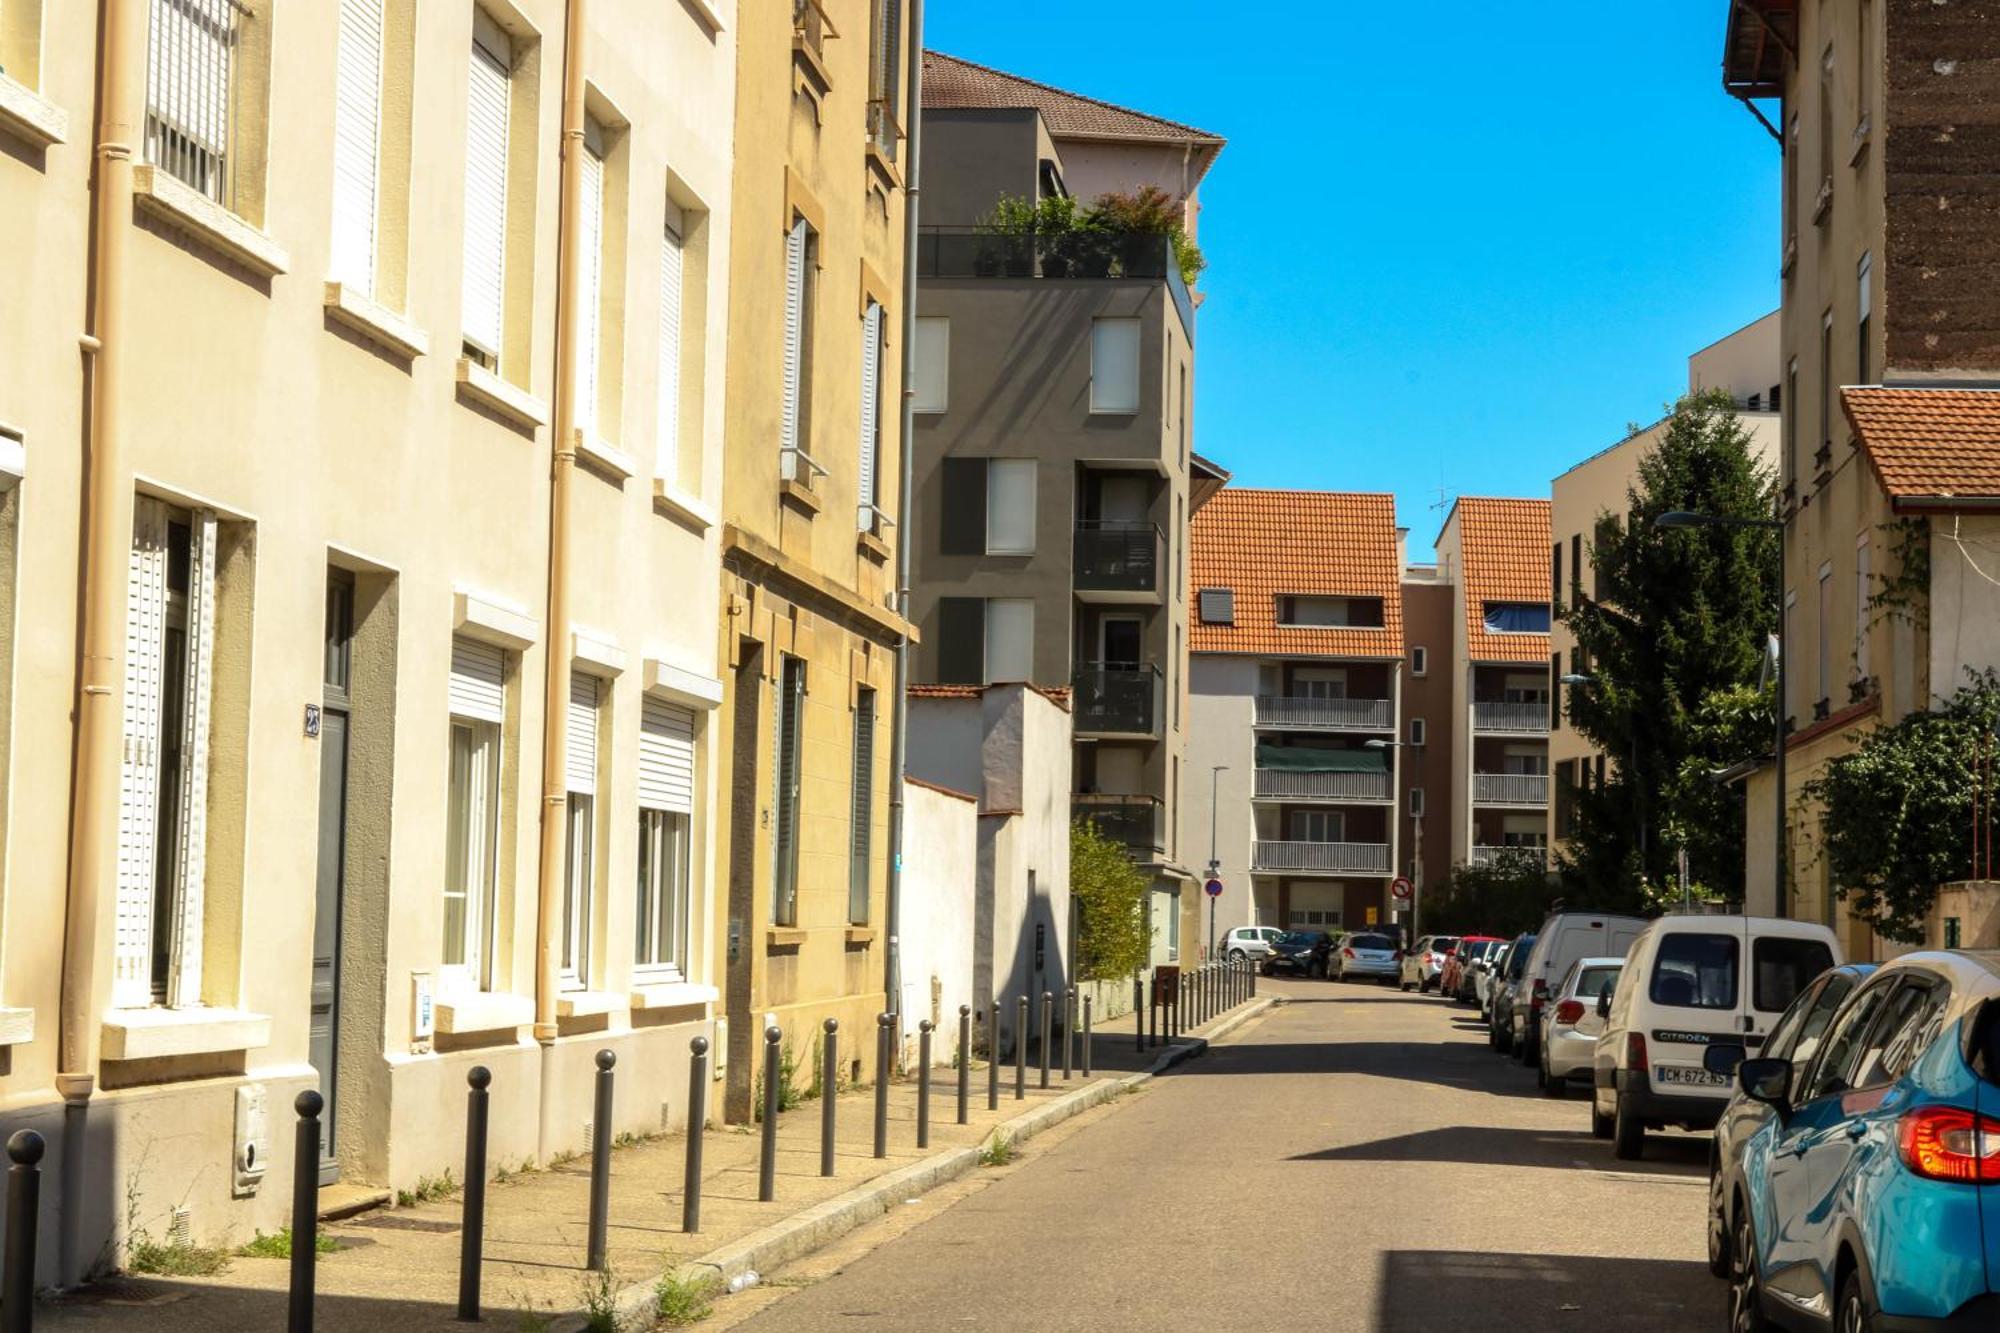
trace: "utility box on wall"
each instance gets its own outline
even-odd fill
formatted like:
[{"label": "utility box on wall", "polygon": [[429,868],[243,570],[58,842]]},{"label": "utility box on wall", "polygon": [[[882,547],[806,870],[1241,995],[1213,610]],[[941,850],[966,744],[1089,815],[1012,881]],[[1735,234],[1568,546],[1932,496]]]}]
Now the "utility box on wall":
[{"label": "utility box on wall", "polygon": [[261,1084],[243,1084],[236,1089],[232,1171],[232,1192],[235,1197],[247,1197],[256,1194],[266,1173],[269,1143],[266,1088]]}]

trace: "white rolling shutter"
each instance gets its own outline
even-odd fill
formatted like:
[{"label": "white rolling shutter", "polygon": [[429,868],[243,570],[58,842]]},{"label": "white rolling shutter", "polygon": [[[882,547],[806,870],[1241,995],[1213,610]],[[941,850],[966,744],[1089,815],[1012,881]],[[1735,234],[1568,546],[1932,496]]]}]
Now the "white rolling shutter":
[{"label": "white rolling shutter", "polygon": [[780,439],[781,449],[795,450],[801,447],[799,435],[806,244],[808,224],[801,218],[796,220],[786,242],[786,275]]},{"label": "white rolling shutter", "polygon": [[876,473],[880,436],[880,383],[883,311],[880,304],[871,300],[866,305],[863,322],[861,409],[858,473],[858,527],[863,531],[873,532],[875,525]]},{"label": "white rolling shutter", "polygon": [[678,441],[681,407],[682,342],[682,299],[684,278],[683,211],[669,199],[666,206],[666,219],[661,251],[656,475],[671,482],[678,479]]},{"label": "white rolling shutter", "polygon": [[337,51],[333,159],[334,169],[330,277],[366,295],[372,295],[375,261],[376,201],[384,0],[341,0]]},{"label": "white rolling shutter", "polygon": [[689,709],[647,697],[643,704],[639,751],[639,804],[642,808],[691,814],[693,802],[694,746],[694,715]]},{"label": "white rolling shutter", "polygon": [[216,587],[217,521],[213,511],[196,511],[191,527],[185,675],[186,697],[183,729],[179,823],[180,846],[175,849],[176,881],[168,1004],[176,1009],[200,1004],[202,981],[202,930],[205,896],[205,841]]},{"label": "white rolling shutter", "polygon": [[456,636],[453,641],[449,686],[449,711],[454,716],[500,724],[504,717],[504,655],[500,648]]},{"label": "white rolling shutter", "polygon": [[1093,320],[1090,411],[1107,413],[1134,413],[1140,405],[1140,321],[1136,319],[1103,317]]},{"label": "white rolling shutter", "polygon": [[502,328],[510,93],[511,47],[504,33],[481,12],[476,12],[469,74],[462,330],[465,337],[490,353],[499,353]]},{"label": "white rolling shutter", "polygon": [[597,771],[597,749],[599,682],[595,677],[572,671],[570,685],[570,697],[566,715],[566,741],[565,766],[567,791],[580,794],[594,794]]},{"label": "white rolling shutter", "polygon": [[151,934],[156,863],[155,846],[160,779],[161,703],[164,672],[168,514],[163,503],[143,496],[135,498],[133,539],[128,569],[128,606],[113,984],[111,1002],[114,1007],[143,1007],[150,1003]]},{"label": "white rolling shutter", "polygon": [[578,336],[577,426],[587,436],[597,432],[601,354],[604,217],[604,162],[601,130],[594,121],[586,121],[585,151],[582,156],[582,233],[579,243],[582,264]]},{"label": "white rolling shutter", "polygon": [[147,76],[147,160],[224,205],[224,170],[229,134],[232,64],[237,15],[230,0],[151,0]]}]

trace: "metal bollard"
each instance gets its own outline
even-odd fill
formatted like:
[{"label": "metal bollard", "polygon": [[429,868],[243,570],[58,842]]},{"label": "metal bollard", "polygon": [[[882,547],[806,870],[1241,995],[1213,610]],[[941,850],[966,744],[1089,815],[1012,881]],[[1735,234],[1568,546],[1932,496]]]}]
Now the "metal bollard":
[{"label": "metal bollard", "polygon": [[999,1105],[1000,1073],[1001,1052],[999,1044],[998,1007],[1000,998],[996,995],[992,999],[987,1015],[988,1040],[989,1048],[987,1092],[987,1110],[997,1110]]},{"label": "metal bollard", "polygon": [[1083,997],[1082,1016],[1082,1041],[1081,1072],[1083,1077],[1088,1080],[1092,1075],[1092,1011],[1093,997],[1087,992]]},{"label": "metal bollard", "polygon": [[1064,996],[1064,1013],[1062,1027],[1062,1078],[1067,1083],[1073,1076],[1073,1044],[1075,1039],[1076,1019],[1076,991],[1073,986],[1066,989]]},{"label": "metal bollard", "polygon": [[1023,1100],[1025,1096],[1026,1070],[1026,1038],[1028,1029],[1030,1000],[1023,994],[1017,997],[1017,1020],[1014,1043],[1015,1073],[1014,1095],[1016,1100]]},{"label": "metal bollard", "polygon": [[1134,985],[1134,1001],[1133,1012],[1135,1028],[1135,1047],[1143,1053],[1145,1047],[1145,999],[1143,981],[1135,974]]},{"label": "metal bollard", "polygon": [[9,1161],[5,1205],[5,1250],[0,1262],[0,1333],[29,1333],[32,1328],[39,1193],[39,1164],[47,1147],[40,1133],[23,1129],[10,1136],[5,1147]]},{"label": "metal bollard", "polygon": [[702,1181],[703,1139],[705,1128],[710,1042],[705,1036],[696,1036],[690,1042],[691,1060],[690,1067],[682,1229],[685,1234],[696,1234],[699,1229]]},{"label": "metal bollard", "polygon": [[968,1124],[969,1110],[969,1075],[971,1012],[970,1005],[959,1006],[959,1025],[956,1117],[957,1124]]},{"label": "metal bollard", "polygon": [[461,1242],[457,1319],[477,1322],[481,1317],[484,1203],[488,1128],[490,1072],[485,1066],[473,1066],[468,1072],[464,1189],[462,1197]]},{"label": "metal bollard", "polygon": [[821,1132],[820,1173],[824,1178],[835,1175],[836,1114],[838,1071],[838,1020],[829,1017],[823,1023],[824,1043],[821,1073],[821,1099],[822,1103]]},{"label": "metal bollard", "polygon": [[1253,1000],[1257,997],[1258,979],[1258,972],[1253,962],[1249,968],[1249,998]]},{"label": "metal bollard", "polygon": [[616,1056],[611,1049],[602,1049],[595,1055],[596,1073],[586,1267],[588,1271],[606,1271],[610,1159],[613,1135],[613,1085]]},{"label": "metal bollard", "polygon": [[875,1090],[873,1155],[878,1159],[887,1158],[889,1084],[893,1065],[892,1026],[896,1020],[893,1013],[885,1011],[878,1016],[877,1070]]},{"label": "metal bollard", "polygon": [[1146,989],[1146,1006],[1145,1023],[1141,1026],[1146,1038],[1141,1046],[1157,1046],[1159,1042],[1160,992],[1158,979],[1156,975]]},{"label": "metal bollard", "polygon": [[1039,1088],[1044,1089],[1050,1088],[1051,1058],[1051,1013],[1053,1006],[1053,994],[1045,990],[1041,997],[1039,1036],[1040,1048]]},{"label": "metal bollard", "polygon": [[287,1333],[311,1333],[314,1320],[314,1305],[320,1129],[319,1118],[325,1104],[320,1093],[308,1088],[297,1095],[294,1105],[298,1118],[295,1141]]},{"label": "metal bollard", "polygon": [[764,1078],[759,1186],[759,1202],[769,1202],[775,1199],[775,1161],[777,1146],[777,1120],[780,1102],[780,1080],[782,1076],[780,1046],[783,1033],[774,1023],[765,1029]]},{"label": "metal bollard", "polygon": [[922,1019],[919,1026],[920,1035],[916,1145],[920,1150],[929,1146],[932,1035],[934,1027],[930,1019]]}]

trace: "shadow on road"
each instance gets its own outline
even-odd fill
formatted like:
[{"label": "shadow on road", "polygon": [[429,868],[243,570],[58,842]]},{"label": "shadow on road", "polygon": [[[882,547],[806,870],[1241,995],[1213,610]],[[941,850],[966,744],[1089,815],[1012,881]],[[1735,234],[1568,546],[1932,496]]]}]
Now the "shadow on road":
[{"label": "shadow on road", "polygon": [[1376,1076],[1487,1092],[1499,1096],[1539,1097],[1529,1069],[1495,1057],[1486,1046],[1461,1040],[1393,1041],[1279,1043],[1251,1041],[1213,1046],[1204,1058],[1176,1067],[1166,1075],[1174,1078],[1276,1074],[1299,1075],[1342,1074]]},{"label": "shadow on road", "polygon": [[[1385,1254],[1373,1327],[1376,1333],[1434,1333],[1471,1326],[1520,1333],[1539,1333],[1543,1330],[1617,1330],[1621,1333],[1674,1333],[1720,1325],[1724,1321],[1724,1290],[1700,1262],[1535,1254],[1404,1250]],[[1470,1326],[1465,1315],[1478,1311]]]},{"label": "shadow on road", "polygon": [[1612,1156],[1608,1145],[1593,1139],[1590,1134],[1493,1126],[1451,1126],[1293,1155],[1291,1161],[1414,1161],[1621,1171],[1693,1178],[1706,1177],[1709,1142],[1706,1137],[1648,1136],[1645,1160],[1623,1163]]}]

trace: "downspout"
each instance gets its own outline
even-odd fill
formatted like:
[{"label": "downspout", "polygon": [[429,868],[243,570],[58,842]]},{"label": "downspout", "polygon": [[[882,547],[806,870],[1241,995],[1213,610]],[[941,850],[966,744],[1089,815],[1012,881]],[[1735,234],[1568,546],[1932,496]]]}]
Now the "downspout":
[{"label": "downspout", "polygon": [[99,1049],[95,1019],[101,895],[115,880],[121,764],[125,600],[117,573],[128,560],[131,529],[129,483],[119,427],[128,239],[131,233],[132,161],[140,133],[139,64],[145,49],[147,10],[124,0],[103,0],[100,9],[100,63],[90,286],[84,351],[91,356],[89,412],[82,441],[84,493],[79,549],[81,614],[68,866],[58,1030],[57,1092],[63,1097],[57,1279],[64,1288],[80,1283],[87,1110],[94,1088]]},{"label": "downspout", "polygon": [[549,538],[549,562],[539,874],[536,926],[534,1038],[542,1047],[538,1157],[548,1159],[551,1120],[552,1056],[557,1034],[557,928],[566,863],[566,719],[571,677],[569,553],[570,493],[575,464],[577,418],[576,327],[581,296],[581,272],[576,244],[581,233],[585,107],[585,46],[586,0],[567,0],[559,174],[559,210],[554,409]]},{"label": "downspout", "polygon": [[[903,314],[901,369],[902,384],[896,594],[897,615],[908,624],[914,528],[911,522],[914,458],[914,338],[917,307],[917,275],[923,37],[923,0],[911,0],[906,85],[909,111],[906,140]],[[904,631],[896,644],[893,672],[893,716],[890,753],[889,862],[885,910],[887,941],[884,978],[886,1008],[896,1010],[900,994],[900,905],[905,824],[904,777],[908,725],[909,637]]]}]

